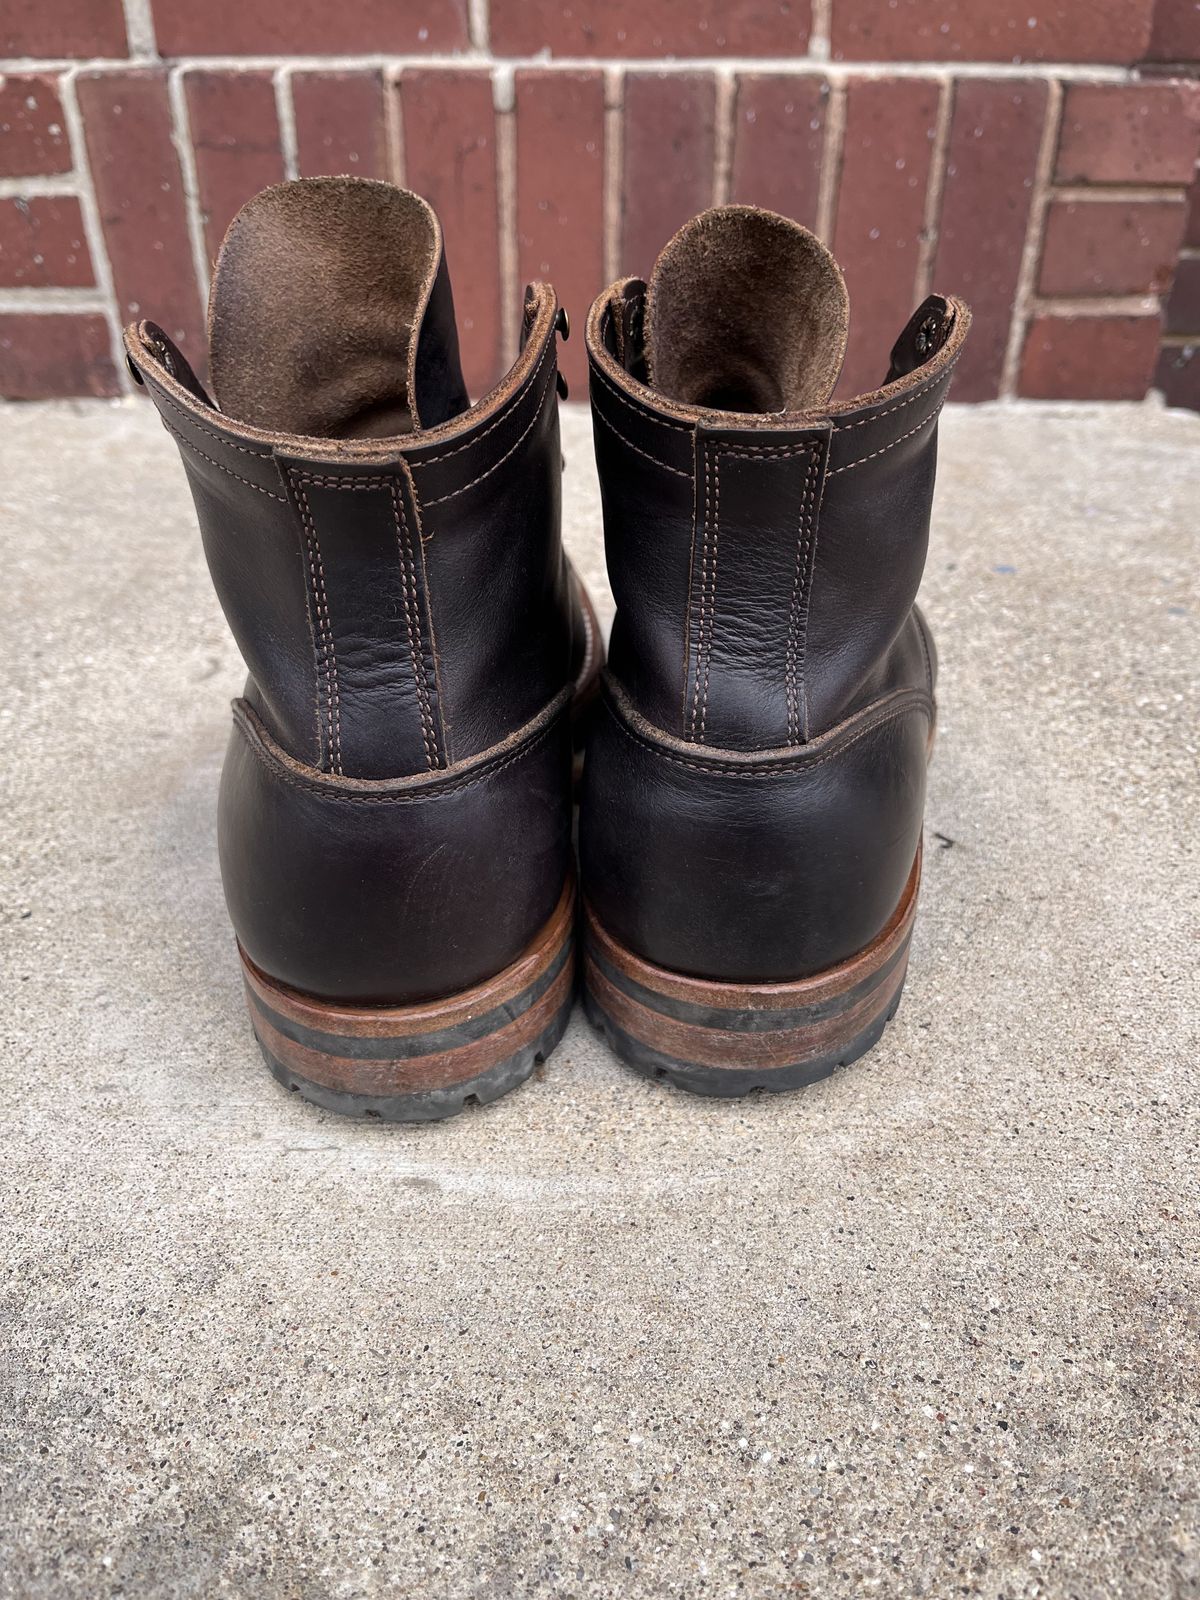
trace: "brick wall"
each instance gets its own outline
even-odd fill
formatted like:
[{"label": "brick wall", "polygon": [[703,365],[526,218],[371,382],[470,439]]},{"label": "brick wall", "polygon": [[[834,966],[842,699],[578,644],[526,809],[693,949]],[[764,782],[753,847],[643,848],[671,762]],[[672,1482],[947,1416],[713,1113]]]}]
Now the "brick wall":
[{"label": "brick wall", "polygon": [[[228,220],[250,193],[290,175],[351,172],[405,182],[431,198],[445,223],[470,385],[480,392],[512,356],[523,280],[550,276],[578,323],[595,291],[621,271],[648,271],[658,247],[685,218],[713,201],[744,200],[779,208],[816,228],[845,264],[854,315],[844,388],[872,384],[908,311],[932,287],[966,295],[977,324],[956,385],[956,397],[1138,398],[1157,383],[1173,402],[1200,408],[1200,0],[995,0],[357,0],[2,0],[0,29],[0,394],[13,398],[120,393],[128,385],[118,346],[120,325],[142,313],[162,322],[201,368],[207,274]],[[563,350],[578,394],[584,354],[578,337]]]}]

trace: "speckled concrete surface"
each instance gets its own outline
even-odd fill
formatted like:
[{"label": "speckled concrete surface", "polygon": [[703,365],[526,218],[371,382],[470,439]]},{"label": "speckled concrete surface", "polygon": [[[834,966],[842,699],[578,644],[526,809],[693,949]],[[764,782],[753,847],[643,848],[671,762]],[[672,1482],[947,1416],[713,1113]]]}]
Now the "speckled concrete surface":
[{"label": "speckled concrete surface", "polygon": [[[945,415],[941,488],[924,601],[942,650],[942,717],[928,818],[929,861],[906,1001],[884,1043],[861,1063],[795,1098],[709,1103],[650,1085],[619,1068],[579,1019],[539,1079],[494,1107],[417,1129],[345,1123],[288,1097],[262,1069],[244,1015],[214,852],[214,791],[239,667],[210,591],[175,450],[147,407],[131,403],[0,412],[5,654],[0,848],[4,879],[3,1360],[0,1370],[0,1594],[45,1600],[172,1597],[537,1596],[1175,1596],[1200,1590],[1197,1149],[1197,507],[1200,502],[1200,419],[1151,409],[952,411]],[[603,571],[586,417],[567,416],[569,540],[589,577]]]}]

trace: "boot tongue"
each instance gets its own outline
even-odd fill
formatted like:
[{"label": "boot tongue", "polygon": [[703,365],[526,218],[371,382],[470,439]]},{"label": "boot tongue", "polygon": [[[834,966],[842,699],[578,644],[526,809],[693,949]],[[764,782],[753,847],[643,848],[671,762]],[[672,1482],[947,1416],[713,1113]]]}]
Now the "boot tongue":
[{"label": "boot tongue", "polygon": [[654,269],[647,294],[645,342],[650,384],[665,396],[686,404],[745,413],[796,411],[822,406],[829,399],[842,366],[848,327],[848,303],[842,274],[829,251],[805,228],[774,213],[743,205],[713,208],[686,224],[666,245]]},{"label": "boot tongue", "polygon": [[231,418],[273,431],[328,438],[383,438],[434,425],[465,409],[452,300],[437,218],[423,199],[384,183],[343,177],[294,181],[265,190],[242,208],[227,232],[217,263],[209,303],[210,376],[216,403]]}]

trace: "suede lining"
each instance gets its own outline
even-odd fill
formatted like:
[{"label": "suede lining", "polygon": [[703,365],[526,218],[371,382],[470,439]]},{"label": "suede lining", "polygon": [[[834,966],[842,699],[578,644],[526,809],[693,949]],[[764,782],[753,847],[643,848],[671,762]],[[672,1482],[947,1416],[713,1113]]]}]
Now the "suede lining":
[{"label": "suede lining", "polygon": [[777,214],[747,205],[712,208],[688,222],[665,246],[655,266],[646,297],[645,348],[650,386],[664,396],[699,408],[748,413],[799,411],[823,404],[832,392],[844,357],[848,327],[847,293],[841,270],[826,247],[809,230]]},{"label": "suede lining", "polygon": [[212,392],[224,415],[274,431],[327,438],[384,438],[419,429],[414,385],[417,339],[442,258],[441,231],[431,207],[416,195],[379,181],[332,177],[282,184],[263,191],[241,210],[229,228],[219,255],[208,308]]}]

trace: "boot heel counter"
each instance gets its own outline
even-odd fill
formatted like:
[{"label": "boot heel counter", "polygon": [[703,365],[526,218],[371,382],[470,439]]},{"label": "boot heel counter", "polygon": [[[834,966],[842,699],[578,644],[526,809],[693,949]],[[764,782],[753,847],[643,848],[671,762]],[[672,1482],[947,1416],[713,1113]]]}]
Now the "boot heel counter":
[{"label": "boot heel counter", "polygon": [[302,993],[365,1005],[400,1005],[454,993],[490,978],[515,960],[553,913],[570,870],[570,749],[568,692],[563,692],[540,716],[484,756],[427,777],[374,781],[336,778],[297,763],[277,745],[250,705],[238,701],[221,781],[218,832],[222,876],[229,913],[243,953],[261,973]]},{"label": "boot heel counter", "polygon": [[818,973],[868,947],[900,903],[919,846],[925,787],[926,748],[932,710],[928,695],[907,691],[890,696],[802,749],[755,755],[703,750],[649,727],[611,683],[599,710],[585,769],[580,841],[583,876],[589,910],[616,939],[650,962],[675,972],[734,982],[785,982]]}]

